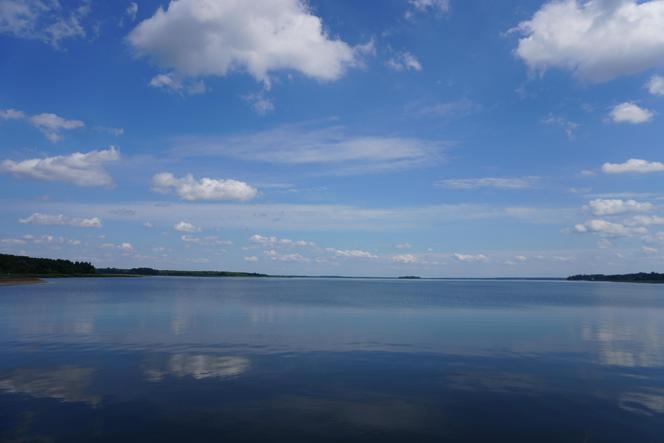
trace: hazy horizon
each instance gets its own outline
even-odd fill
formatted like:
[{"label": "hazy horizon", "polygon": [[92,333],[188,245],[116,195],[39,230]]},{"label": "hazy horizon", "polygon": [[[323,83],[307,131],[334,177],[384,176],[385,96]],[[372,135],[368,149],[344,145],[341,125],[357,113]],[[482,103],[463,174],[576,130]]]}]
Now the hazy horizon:
[{"label": "hazy horizon", "polygon": [[287,275],[467,277],[563,277],[573,274],[647,272],[663,270],[664,207],[661,117],[664,105],[664,1],[533,1],[386,0],[382,2],[269,0],[252,1],[154,0],[117,2],[0,0],[0,129],[1,253],[91,261],[97,267],[240,271]]}]

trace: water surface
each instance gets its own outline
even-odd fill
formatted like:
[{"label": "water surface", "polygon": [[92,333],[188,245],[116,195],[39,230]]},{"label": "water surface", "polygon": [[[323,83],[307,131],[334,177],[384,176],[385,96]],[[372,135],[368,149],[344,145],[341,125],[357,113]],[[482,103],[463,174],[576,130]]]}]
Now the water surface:
[{"label": "water surface", "polygon": [[0,287],[0,441],[247,441],[393,441],[664,442],[664,285],[546,281],[479,281],[185,278],[152,277],[136,279],[56,279],[32,286]]}]

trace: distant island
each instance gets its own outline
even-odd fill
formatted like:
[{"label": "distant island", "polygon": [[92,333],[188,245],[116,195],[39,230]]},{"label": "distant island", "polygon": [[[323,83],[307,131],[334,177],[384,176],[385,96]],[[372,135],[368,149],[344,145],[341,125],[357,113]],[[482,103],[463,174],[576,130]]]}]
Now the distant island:
[{"label": "distant island", "polygon": [[620,274],[611,275],[597,274],[582,274],[569,276],[566,280],[573,281],[595,281],[618,282],[647,283],[664,283],[664,273],[654,273],[656,272],[647,273],[643,273]]},{"label": "distant island", "polygon": [[398,279],[419,279],[422,277],[416,276],[412,276],[412,275],[410,276],[399,276]]}]

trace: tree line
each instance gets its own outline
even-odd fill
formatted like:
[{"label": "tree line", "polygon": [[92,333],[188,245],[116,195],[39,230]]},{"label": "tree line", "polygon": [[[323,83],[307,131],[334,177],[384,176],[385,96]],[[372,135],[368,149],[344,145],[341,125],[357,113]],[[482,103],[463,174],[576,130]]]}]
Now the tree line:
[{"label": "tree line", "polygon": [[95,268],[90,262],[64,260],[63,259],[36,258],[25,256],[20,256],[5,254],[0,254],[0,274],[33,275],[37,276],[44,275],[89,275],[97,273]]}]

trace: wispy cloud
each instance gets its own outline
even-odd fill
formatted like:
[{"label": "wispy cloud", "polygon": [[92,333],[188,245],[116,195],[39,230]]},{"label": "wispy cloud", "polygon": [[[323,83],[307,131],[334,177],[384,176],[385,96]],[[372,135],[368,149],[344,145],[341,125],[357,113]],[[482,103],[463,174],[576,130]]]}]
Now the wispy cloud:
[{"label": "wispy cloud", "polygon": [[36,213],[37,212],[25,218],[21,218],[17,221],[22,224],[48,225],[63,226],[70,226],[88,228],[102,228],[102,221],[97,217],[86,218],[74,217],[67,217],[61,214],[56,215]]},{"label": "wispy cloud", "polygon": [[478,178],[456,179],[447,179],[436,182],[437,186],[453,189],[475,189],[485,187],[503,189],[524,189],[533,187],[534,183],[537,179],[537,177],[530,176],[526,177],[490,177]]},{"label": "wispy cloud", "polygon": [[340,173],[353,173],[382,172],[434,165],[441,160],[445,142],[412,137],[364,135],[349,134],[344,127],[313,128],[307,125],[285,126],[270,130],[247,134],[224,137],[181,137],[174,140],[176,147],[173,154],[180,157],[205,156],[224,156],[242,160],[298,166],[303,165],[317,166],[329,172]]}]

